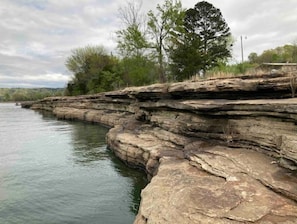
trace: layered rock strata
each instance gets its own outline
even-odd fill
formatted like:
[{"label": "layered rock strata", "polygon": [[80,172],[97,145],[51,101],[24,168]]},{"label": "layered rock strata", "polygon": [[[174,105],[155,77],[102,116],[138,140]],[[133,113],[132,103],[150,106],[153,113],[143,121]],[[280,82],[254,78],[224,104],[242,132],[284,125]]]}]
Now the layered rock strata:
[{"label": "layered rock strata", "polygon": [[134,223],[297,223],[297,99],[293,98],[292,77],[275,74],[261,76],[244,76],[227,79],[213,79],[201,81],[166,84],[156,84],[151,86],[127,88],[123,90],[94,95],[75,97],[47,98],[34,104],[31,108],[53,111],[60,119],[77,119],[104,124],[112,127],[107,135],[108,146],[117,156],[130,165],[144,169],[151,180],[147,187],[142,191],[142,199],[139,212]]}]

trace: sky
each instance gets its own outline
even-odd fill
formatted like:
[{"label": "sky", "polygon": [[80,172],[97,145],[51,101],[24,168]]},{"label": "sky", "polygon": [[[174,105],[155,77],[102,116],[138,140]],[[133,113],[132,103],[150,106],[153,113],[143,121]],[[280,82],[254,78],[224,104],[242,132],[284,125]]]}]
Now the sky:
[{"label": "sky", "polygon": [[[0,0],[0,88],[14,87],[27,88],[43,87],[56,88],[64,88],[72,76],[65,66],[65,61],[71,54],[71,50],[90,45],[102,45],[110,52],[116,54],[116,33],[122,26],[118,11],[120,7],[125,7],[128,1],[118,0]],[[252,51],[260,54],[265,50],[297,42],[297,0],[207,0],[211,4],[220,9],[223,16],[230,28],[234,41],[232,63],[241,62],[241,38],[242,40],[244,61]],[[156,9],[157,4],[163,4],[164,0],[142,0],[142,9],[144,13]],[[200,1],[186,0],[181,0],[184,9],[192,8]]]}]

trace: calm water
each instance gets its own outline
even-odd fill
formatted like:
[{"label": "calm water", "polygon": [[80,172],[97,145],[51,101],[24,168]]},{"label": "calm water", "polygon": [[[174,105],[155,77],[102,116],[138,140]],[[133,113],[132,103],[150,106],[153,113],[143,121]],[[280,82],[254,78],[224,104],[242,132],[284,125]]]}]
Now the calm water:
[{"label": "calm water", "polygon": [[120,162],[106,149],[105,136],[108,129],[101,126],[76,122],[59,121],[50,115],[20,108],[12,104],[0,104],[0,224],[7,224],[73,224],[90,224],[94,223],[111,224],[133,223],[139,204],[141,189],[145,186],[146,181],[143,173],[128,168]]}]

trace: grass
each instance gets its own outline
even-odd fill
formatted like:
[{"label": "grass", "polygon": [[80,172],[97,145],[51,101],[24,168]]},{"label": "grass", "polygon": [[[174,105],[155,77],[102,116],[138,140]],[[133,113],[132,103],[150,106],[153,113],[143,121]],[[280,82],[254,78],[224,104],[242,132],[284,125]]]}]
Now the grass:
[{"label": "grass", "polygon": [[[284,75],[288,75],[292,76],[291,72],[292,73],[297,74],[297,70],[291,71],[286,71],[278,70],[274,71],[261,68],[256,64],[244,63],[240,64],[230,65],[220,65],[206,72],[205,76],[201,76],[197,75],[191,77],[190,81],[198,81],[207,79],[228,78],[245,75],[246,76],[259,76],[267,74],[273,74],[273,72],[280,73]],[[291,85],[293,86],[292,91],[294,88],[295,84]],[[296,81],[297,80],[292,80],[292,82]]]}]

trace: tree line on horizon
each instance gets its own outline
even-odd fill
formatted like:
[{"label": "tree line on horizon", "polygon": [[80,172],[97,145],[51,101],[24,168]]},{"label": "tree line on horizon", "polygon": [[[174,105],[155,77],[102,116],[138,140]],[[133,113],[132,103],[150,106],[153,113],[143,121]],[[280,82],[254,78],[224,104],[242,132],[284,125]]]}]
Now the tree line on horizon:
[{"label": "tree line on horizon", "polygon": [[141,9],[141,3],[132,0],[119,9],[119,17],[122,22],[122,28],[116,32],[117,40],[117,56],[108,53],[104,46],[88,46],[72,50],[71,54],[64,63],[73,76],[72,80],[67,85],[65,95],[82,95],[114,90],[127,86],[137,86],[146,85],[158,82],[162,83],[170,81],[181,81],[189,79],[195,75],[205,75],[207,71],[226,70],[231,70],[237,73],[242,73],[248,68],[264,62],[297,62],[297,45],[288,45],[264,52],[260,56],[253,52],[249,56],[249,61],[240,64],[228,65],[228,60],[232,57],[231,52],[233,41],[229,27],[222,15],[220,9],[205,1],[198,2],[193,8],[184,10],[180,0],[165,0],[162,5],[158,4],[155,11],[151,10],[145,14]]},{"label": "tree line on horizon", "polygon": [[296,43],[291,45],[287,44],[286,45],[277,47],[273,49],[266,50],[260,55],[256,55],[258,54],[253,52],[249,54],[248,59],[250,63],[254,63],[259,64],[270,62],[268,63],[297,63],[297,41]]},{"label": "tree line on horizon", "polygon": [[64,94],[64,89],[62,88],[0,88],[0,102],[16,102],[29,101],[33,101],[45,98],[45,97],[56,96],[60,96]]}]

